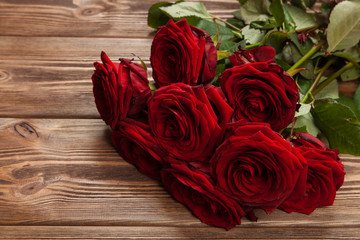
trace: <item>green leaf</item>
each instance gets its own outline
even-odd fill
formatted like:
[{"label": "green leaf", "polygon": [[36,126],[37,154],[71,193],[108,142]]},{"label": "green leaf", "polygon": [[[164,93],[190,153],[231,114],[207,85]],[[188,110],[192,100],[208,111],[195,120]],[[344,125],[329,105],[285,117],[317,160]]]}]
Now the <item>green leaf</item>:
[{"label": "green leaf", "polygon": [[[316,137],[318,135],[319,131],[314,122],[314,120],[310,112],[309,113],[302,115],[297,118],[294,126],[294,130],[297,132],[306,132]],[[291,123],[287,128],[290,128],[291,130],[292,124]]]},{"label": "green leaf", "polygon": [[238,0],[239,3],[242,4],[246,3],[248,0]]},{"label": "green leaf", "polygon": [[284,21],[285,17],[284,12],[282,5],[282,1],[280,0],[273,0],[270,5],[269,9],[271,13],[274,17],[276,21],[277,25],[277,26],[281,26]]},{"label": "green leaf", "polygon": [[218,61],[227,57],[233,54],[231,53],[233,52],[228,52],[224,50],[220,51],[217,51],[217,59]]},{"label": "green leaf", "polygon": [[231,30],[230,29],[219,24],[217,24],[211,21],[203,20],[197,17],[190,17],[193,19],[197,19],[197,20],[196,24],[190,24],[192,25],[203,30],[204,30],[211,35],[214,36],[217,34],[219,27],[219,36],[218,41],[222,41],[231,40],[235,38],[235,36]]},{"label": "green leaf", "polygon": [[339,94],[339,98],[335,100],[337,101],[337,102],[346,106],[350,108],[356,115],[356,117],[360,119],[360,112],[355,103],[353,99],[349,97],[342,95],[344,94]]},{"label": "green leaf", "polygon": [[240,20],[236,18],[232,18],[228,19],[225,21],[231,24],[240,29],[244,27],[245,26],[243,22],[243,21]]},{"label": "green leaf", "polygon": [[[297,30],[298,31],[316,27],[316,22],[312,15],[311,15],[307,13],[302,9],[297,7],[285,4],[283,4],[284,13],[285,13],[285,18],[290,18],[290,20],[294,25],[295,23],[295,29],[291,29],[293,30]],[[285,19],[285,23],[286,21],[288,19]]]},{"label": "green leaf", "polygon": [[357,108],[360,112],[360,85],[359,85],[356,90],[353,97],[354,102],[357,107]]},{"label": "green leaf", "polygon": [[[299,67],[301,68],[305,68],[305,70],[300,71],[301,76],[302,76],[307,79],[313,79],[315,78],[314,73],[314,67],[312,61],[309,59],[308,59]],[[303,55],[300,52],[296,46],[296,45],[291,43],[290,46],[290,50],[292,62],[291,64],[293,64],[297,62]]]},{"label": "green leaf", "polygon": [[149,10],[148,15],[147,22],[148,20],[148,26],[153,28],[156,29],[160,26],[166,25],[166,24],[170,18],[170,17],[165,14],[160,8],[161,7],[170,6],[174,4],[175,3],[167,2],[159,2],[152,5]]},{"label": "green leaf", "polygon": [[327,51],[330,52],[347,48],[351,47],[355,45],[359,42],[360,38],[360,1],[343,1],[336,5],[332,11],[330,15],[330,22],[328,26],[327,33],[327,37],[328,47]]},{"label": "green leaf", "polygon": [[240,9],[241,15],[246,24],[250,24],[253,21],[265,21],[270,17],[269,14],[270,1],[268,0],[250,0],[252,1],[247,1]]},{"label": "green leaf", "polygon": [[[334,99],[339,98],[339,94],[338,85],[337,81],[332,81],[326,86],[318,93],[315,95],[315,99],[322,99],[329,98]],[[325,77],[322,77],[320,81],[320,83],[328,78]]]},{"label": "green leaf", "polygon": [[274,47],[277,53],[280,53],[282,50],[285,43],[289,38],[288,34],[284,32],[280,31],[272,30],[274,31],[269,31],[265,36],[262,42],[262,45],[265,45]]},{"label": "green leaf", "polygon": [[342,72],[341,77],[342,81],[348,81],[355,80],[360,78],[360,69],[353,67],[347,70],[343,73]]},{"label": "green leaf", "polygon": [[172,18],[176,19],[180,19],[186,17],[193,16],[198,17],[202,19],[207,19],[211,21],[212,20],[212,16],[207,12],[205,5],[201,2],[180,2],[180,3],[169,6],[159,7],[165,13]]},{"label": "green leaf", "polygon": [[251,29],[249,25],[245,26],[247,27],[242,28],[242,33],[247,44],[253,44],[257,43],[261,41],[265,34],[260,30],[256,29]]},{"label": "green leaf", "polygon": [[360,155],[360,122],[359,118],[357,118],[355,113],[348,107],[340,103],[335,100],[325,99],[327,100],[318,100],[314,102],[314,107],[311,112],[312,112],[316,124],[324,135],[326,136],[329,142],[331,148],[338,148],[340,153],[347,154]]},{"label": "green leaf", "polygon": [[296,112],[295,113],[295,117],[299,117],[301,116],[309,113],[311,109],[311,104],[301,103],[301,105],[298,111]]},{"label": "green leaf", "polygon": [[305,94],[309,89],[311,85],[311,83],[308,79],[302,78],[304,77],[299,76],[297,80],[297,85],[300,87],[301,91],[299,89],[300,93]]},{"label": "green leaf", "polygon": [[220,86],[219,76],[220,77],[222,73],[223,72],[224,72],[226,68],[226,65],[224,64],[218,64],[216,67],[216,74],[211,84],[215,86]]},{"label": "green leaf", "polygon": [[343,58],[351,62],[358,68],[360,68],[360,65],[357,63],[360,62],[360,56],[358,51],[357,50],[358,45],[349,49],[347,49],[341,52],[334,52],[333,55]]},{"label": "green leaf", "polygon": [[225,50],[229,52],[232,52],[237,51],[239,46],[242,46],[242,48],[245,48],[245,42],[244,40],[239,42],[229,41],[223,41],[220,45],[219,50]]}]

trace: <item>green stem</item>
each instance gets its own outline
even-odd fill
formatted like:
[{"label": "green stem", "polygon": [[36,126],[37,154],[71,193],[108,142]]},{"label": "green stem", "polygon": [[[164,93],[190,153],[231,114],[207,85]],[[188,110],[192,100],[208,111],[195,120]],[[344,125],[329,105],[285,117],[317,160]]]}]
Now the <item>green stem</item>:
[{"label": "green stem", "polygon": [[325,71],[334,63],[336,59],[334,58],[330,58],[326,63],[319,71],[318,75],[316,77],[313,83],[304,96],[304,97],[301,101],[301,103],[306,103],[310,96],[313,96],[313,92],[315,88],[318,84]]},{"label": "green stem", "polygon": [[262,43],[259,42],[257,43],[248,45],[247,44],[245,48],[247,49],[251,49],[257,47]]},{"label": "green stem", "polygon": [[351,62],[349,62],[340,69],[334,73],[328,78],[317,86],[313,91],[313,95],[315,95],[319,92],[331,82],[338,77],[344,72],[354,66],[355,65]]},{"label": "green stem", "polygon": [[242,30],[239,28],[230,23],[223,19],[216,16],[212,16],[214,20],[215,19],[218,20],[224,23],[232,28],[237,31],[241,32]]},{"label": "green stem", "polygon": [[320,42],[319,44],[313,47],[301,58],[291,67],[286,71],[290,71],[298,68],[299,67],[307,60],[318,51],[323,44],[323,42]]}]

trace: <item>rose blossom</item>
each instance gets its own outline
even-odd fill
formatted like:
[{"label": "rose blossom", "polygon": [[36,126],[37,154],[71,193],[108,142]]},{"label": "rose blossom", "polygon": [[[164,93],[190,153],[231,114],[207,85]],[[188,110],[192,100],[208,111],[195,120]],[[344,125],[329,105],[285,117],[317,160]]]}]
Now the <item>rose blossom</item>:
[{"label": "rose blossom", "polygon": [[296,84],[292,77],[285,72],[280,66],[274,63],[256,62],[236,66],[226,70],[220,78],[221,87],[228,99],[229,103],[234,109],[233,119],[236,121],[243,119],[252,122],[262,122],[269,123],[274,131],[278,131],[287,126],[292,122],[296,110],[299,97],[298,89]]},{"label": "rose blossom", "polygon": [[290,141],[308,162],[308,172],[306,189],[306,193],[299,198],[291,197],[279,206],[279,207],[287,212],[292,212],[294,211],[309,214],[313,212],[318,207],[332,205],[336,195],[336,192],[344,182],[344,167],[338,156],[338,151],[327,149],[321,141],[309,134],[305,133],[294,133],[295,138]]},{"label": "rose blossom", "polygon": [[215,188],[209,176],[200,171],[187,166],[187,164],[182,162],[173,163],[167,168],[163,169],[161,173],[162,177],[162,181],[166,189],[171,193],[174,198],[189,208],[193,213],[196,216],[204,223],[224,228],[228,230],[241,223],[241,217],[245,215],[245,214],[240,205],[234,200],[226,196]]},{"label": "rose blossom", "polygon": [[151,130],[159,146],[168,153],[171,157],[191,162],[201,162],[209,160],[217,143],[220,139],[223,130],[219,124],[230,121],[232,110],[221,97],[216,97],[216,92],[209,93],[212,99],[216,99],[214,104],[226,110],[215,113],[203,86],[192,87],[182,83],[176,83],[158,89],[149,100],[148,105],[149,112],[148,113]]},{"label": "rose blossom", "polygon": [[159,29],[153,40],[151,48],[151,55],[150,59],[153,70],[153,77],[157,86],[159,87],[171,84],[177,82],[182,82],[191,85],[205,84],[211,82],[216,73],[217,57],[216,49],[213,42],[208,34],[202,30],[189,25],[185,19],[183,19],[175,23],[171,20],[164,26],[159,28]]},{"label": "rose blossom", "polygon": [[139,171],[148,176],[154,179],[160,180],[160,171],[162,167],[161,163],[163,154],[157,146],[155,141],[150,132],[150,128],[147,124],[128,118],[120,122],[118,130],[112,132],[111,136],[112,142],[118,151],[120,155],[127,161],[132,164],[136,166]]},{"label": "rose blossom", "polygon": [[147,99],[151,96],[151,91],[148,85],[147,74],[141,65],[131,62],[130,60],[122,59],[120,63],[113,63],[103,51],[101,57],[103,64],[97,62],[93,63],[96,69],[92,75],[93,91],[97,108],[102,118],[112,129],[116,129],[117,124],[122,120],[128,117],[134,118],[138,116],[141,111],[145,108]]},{"label": "rose blossom", "polygon": [[281,204],[290,194],[295,193],[299,196],[303,195],[305,191],[306,176],[307,170],[306,160],[290,144],[275,132],[271,130],[269,124],[255,123],[249,123],[245,124],[238,122],[230,124],[228,132],[223,143],[217,149],[214,155],[210,161],[212,175],[218,187],[228,194],[236,199],[248,209],[255,208],[260,208],[269,213]]},{"label": "rose blossom", "polygon": [[230,60],[233,66],[235,66],[253,62],[262,62],[273,63],[275,62],[273,58],[275,57],[276,53],[274,48],[269,46],[264,46],[258,47],[248,50],[242,49],[240,45],[239,47],[239,51],[234,51],[233,55],[229,56],[229,60]]}]

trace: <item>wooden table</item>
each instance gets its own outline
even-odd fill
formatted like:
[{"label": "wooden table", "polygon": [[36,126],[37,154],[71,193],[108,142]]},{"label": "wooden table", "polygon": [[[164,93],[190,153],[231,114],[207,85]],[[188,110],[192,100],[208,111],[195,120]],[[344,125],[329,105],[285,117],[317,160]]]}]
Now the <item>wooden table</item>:
[{"label": "wooden table", "polygon": [[[318,209],[309,216],[295,213],[289,214],[277,210],[269,216],[258,210],[259,222],[253,222],[243,219],[242,225],[228,231],[203,224],[183,206],[172,199],[159,183],[142,175],[132,166],[120,158],[112,146],[109,137],[110,130],[99,117],[93,99],[91,77],[93,69],[92,62],[100,60],[100,50],[105,50],[113,61],[121,57],[132,58],[132,52],[141,57],[149,67],[150,47],[154,33],[147,25],[147,8],[158,0],[143,1],[139,0],[0,0],[0,239],[101,239],[282,239],[360,239],[360,157],[341,156],[347,172],[345,183],[338,193],[333,206]],[[205,4],[210,11],[218,16],[226,18],[239,6],[236,0],[205,0]]]}]

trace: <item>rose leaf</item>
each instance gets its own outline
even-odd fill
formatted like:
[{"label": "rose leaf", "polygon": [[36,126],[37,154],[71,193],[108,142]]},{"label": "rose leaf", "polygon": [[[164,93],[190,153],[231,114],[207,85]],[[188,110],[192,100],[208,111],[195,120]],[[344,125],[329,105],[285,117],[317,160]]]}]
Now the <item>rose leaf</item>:
[{"label": "rose leaf", "polygon": [[313,16],[307,13],[303,9],[293,6],[285,4],[283,4],[283,7],[285,15],[285,23],[287,19],[293,20],[292,21],[294,25],[295,23],[295,29],[289,29],[287,30],[292,30],[301,31],[302,30],[311,28],[316,26],[316,22],[313,17]]},{"label": "rose leaf", "polygon": [[247,24],[249,24],[254,21],[265,21],[270,18],[270,13],[269,9],[270,5],[270,1],[268,0],[250,0],[252,1],[248,1],[243,5],[241,6],[240,10],[242,18],[245,22]]},{"label": "rose leaf", "polygon": [[148,20],[148,26],[152,28],[156,29],[160,26],[166,25],[166,24],[170,18],[170,17],[165,14],[160,8],[160,7],[169,6],[173,5],[175,3],[165,2],[160,2],[153,4],[150,8],[148,13],[148,17],[147,22]]},{"label": "rose leaf", "polygon": [[[332,81],[326,86],[318,93],[315,95],[315,99],[323,99],[328,98],[335,99],[339,98],[339,89],[337,81]],[[326,80],[326,77],[322,77],[320,80],[320,83],[325,80]]]},{"label": "rose leaf", "polygon": [[330,52],[347,48],[351,47],[355,45],[359,42],[360,38],[360,14],[359,16],[360,8],[360,1],[343,1],[336,5],[330,15],[330,22],[327,29],[327,38],[328,46],[327,51]]},{"label": "rose leaf", "polygon": [[337,148],[340,153],[347,154],[360,155],[360,121],[357,117],[355,113],[349,107],[342,104],[335,100],[329,99],[325,99],[321,100],[317,100],[314,102],[314,106],[311,112],[313,115],[315,123],[328,140],[331,148]]},{"label": "rose leaf", "polygon": [[276,21],[277,25],[277,26],[281,26],[284,21],[285,17],[283,8],[281,0],[273,0],[270,5],[269,9],[271,13],[274,17]]},{"label": "rose leaf", "polygon": [[202,19],[206,19],[210,21],[212,20],[212,16],[210,15],[206,9],[205,5],[201,2],[180,2],[180,3],[169,6],[160,7],[160,9],[164,12],[169,16],[175,19],[180,19],[186,17],[193,16],[198,17]]}]

